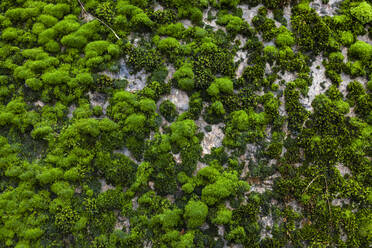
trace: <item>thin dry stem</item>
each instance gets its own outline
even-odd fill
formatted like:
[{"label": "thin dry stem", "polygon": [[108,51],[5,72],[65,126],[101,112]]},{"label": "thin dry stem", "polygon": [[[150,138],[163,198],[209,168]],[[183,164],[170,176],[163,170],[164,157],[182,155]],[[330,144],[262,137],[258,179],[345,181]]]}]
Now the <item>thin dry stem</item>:
[{"label": "thin dry stem", "polygon": [[78,0],[79,3],[84,13],[85,11],[85,13],[90,15],[95,19],[96,19],[103,24],[108,28],[110,29],[110,30],[115,36],[118,40],[122,40],[121,39],[111,27],[103,21],[97,17],[96,17],[88,12],[87,11],[84,6],[80,0]]}]

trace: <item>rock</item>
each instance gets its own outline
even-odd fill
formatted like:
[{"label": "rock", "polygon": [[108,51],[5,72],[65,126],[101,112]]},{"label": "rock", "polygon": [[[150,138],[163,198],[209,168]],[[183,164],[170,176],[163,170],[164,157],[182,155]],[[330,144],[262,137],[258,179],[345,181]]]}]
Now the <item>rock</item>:
[{"label": "rock", "polygon": [[76,108],[76,105],[75,104],[71,104],[73,105],[69,106],[69,108],[67,116],[70,120],[73,116],[73,113]]},{"label": "rock", "polygon": [[46,104],[39,100],[35,102],[34,105],[36,107],[41,107],[41,108]]},{"label": "rock", "polygon": [[250,9],[248,5],[238,5],[237,8],[241,8],[243,13],[242,18],[246,21],[252,26],[253,26],[252,21],[253,17],[257,15],[259,7],[260,8],[264,6],[261,4],[257,5],[257,6]]},{"label": "rock", "polygon": [[138,164],[139,164],[143,161],[137,161],[128,149],[127,147],[124,147],[120,150],[114,150],[114,153],[120,153],[128,157],[133,161]]},{"label": "rock", "polygon": [[125,59],[120,59],[119,62],[119,72],[113,72],[106,70],[100,73],[105,75],[111,78],[112,79],[120,80],[122,79],[126,79],[128,83],[126,90],[130,92],[134,92],[140,90],[141,90],[146,86],[147,78],[150,75],[144,71],[144,69],[136,73],[131,73],[126,64],[124,60]]},{"label": "rock", "polygon": [[131,75],[125,79],[129,82],[128,83],[126,90],[130,92],[133,92],[138,91],[143,89],[146,85],[147,78],[149,74],[145,73],[144,69],[143,71],[142,69],[141,71],[133,75]]},{"label": "rock", "polygon": [[99,181],[101,184],[101,188],[100,192],[105,192],[110,189],[115,189],[115,187],[106,183],[105,179],[99,179]]},{"label": "rock", "polygon": [[343,198],[341,199],[333,199],[331,203],[331,205],[336,206],[340,206],[342,207],[344,205],[349,205],[350,203],[350,199]]},{"label": "rock", "polygon": [[101,93],[95,92],[88,92],[89,101],[92,106],[93,107],[97,106],[101,106],[102,107],[102,111],[104,115],[106,115],[107,109],[107,108],[109,105],[109,101],[106,101],[106,95]]},{"label": "rock", "polygon": [[320,16],[332,16],[336,15],[339,7],[339,4],[344,0],[328,0],[330,1],[326,4],[324,4],[323,5],[322,0],[315,0],[310,3],[310,7],[316,10],[316,11],[319,15]]},{"label": "rock", "polygon": [[172,88],[170,94],[161,98],[158,102],[160,106],[160,103],[166,100],[170,100],[172,103],[176,105],[176,110],[180,113],[182,113],[188,110],[189,106],[189,99],[188,95],[184,91],[174,88]]},{"label": "rock", "polygon": [[187,19],[184,19],[180,21],[184,26],[186,29],[191,28],[189,27],[193,27],[193,25],[191,21]]},{"label": "rock", "polygon": [[163,6],[162,6],[158,3],[156,3],[154,7],[154,11],[163,11],[164,10]]},{"label": "rock", "polygon": [[212,129],[212,131],[205,133],[204,138],[201,143],[202,148],[203,150],[201,155],[210,154],[213,147],[218,147],[222,146],[222,141],[224,137],[224,134],[219,125],[211,125]]},{"label": "rock", "polygon": [[339,162],[336,166],[336,167],[339,171],[342,177],[343,175],[343,177],[347,174],[349,174],[351,176],[352,174],[349,168],[340,163]]},{"label": "rock", "polygon": [[323,58],[321,57],[323,56],[317,56],[315,60],[312,64],[310,68],[313,79],[312,84],[309,88],[309,89],[308,93],[306,97],[301,97],[300,95],[300,103],[304,106],[306,110],[312,111],[313,110],[311,104],[317,95],[325,93],[328,88],[332,85],[329,79],[326,78],[325,73],[325,69],[322,63]]}]

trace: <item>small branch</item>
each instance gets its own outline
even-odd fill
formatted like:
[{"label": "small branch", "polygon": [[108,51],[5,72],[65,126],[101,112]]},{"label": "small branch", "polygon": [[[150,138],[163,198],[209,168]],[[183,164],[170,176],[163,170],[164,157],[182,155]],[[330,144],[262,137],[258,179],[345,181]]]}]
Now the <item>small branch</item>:
[{"label": "small branch", "polygon": [[91,15],[94,19],[97,19],[100,23],[104,24],[107,28],[111,30],[111,31],[115,36],[118,40],[122,40],[121,39],[111,27],[103,21],[97,17],[94,16],[88,12],[87,11],[81,1],[82,0],[78,0],[79,3],[84,13]]},{"label": "small branch", "polygon": [[310,186],[319,176],[320,175],[317,176],[311,180],[311,181],[308,185],[303,192],[304,193],[307,191]]},{"label": "small branch", "polygon": [[332,214],[330,204],[328,194],[328,186],[326,177],[324,177],[326,185],[326,190],[327,198],[328,206],[330,214],[331,216]]}]

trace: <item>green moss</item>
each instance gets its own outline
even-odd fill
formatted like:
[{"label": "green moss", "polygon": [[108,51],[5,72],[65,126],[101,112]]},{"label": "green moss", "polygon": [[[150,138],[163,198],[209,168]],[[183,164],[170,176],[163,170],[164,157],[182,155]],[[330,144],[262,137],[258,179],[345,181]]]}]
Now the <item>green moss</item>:
[{"label": "green moss", "polygon": [[219,78],[215,80],[207,90],[208,94],[215,97],[219,95],[220,93],[231,94],[233,93],[233,82],[228,78]]},{"label": "green moss", "polygon": [[342,31],[340,34],[340,40],[343,45],[349,46],[354,43],[354,34],[353,36],[352,32],[348,31]]},{"label": "green moss", "polygon": [[176,108],[176,107],[171,101],[167,100],[165,101],[163,101],[160,105],[160,109],[159,107],[160,112],[164,117],[167,121],[171,122],[176,118],[178,114]]},{"label": "green moss", "polygon": [[290,47],[294,45],[295,44],[295,40],[292,33],[290,31],[286,30],[283,31],[285,32],[280,32],[276,37],[275,44],[280,47],[288,46]]},{"label": "green moss", "polygon": [[[207,1],[159,0],[81,1],[86,11],[101,20],[86,18],[78,1],[64,1],[2,0],[0,8],[0,247],[182,247],[216,247],[231,246],[254,247],[368,247],[370,243],[370,143],[372,117],[371,112],[371,49],[368,39],[370,1],[342,1],[335,16],[318,15],[308,2],[281,0]],[[168,100],[174,86],[188,93],[188,110],[178,115],[176,106]],[[314,56],[323,63],[326,77],[333,83],[318,96],[306,95],[318,91],[317,73],[324,73],[319,66],[313,71]],[[245,5],[254,7],[263,4],[252,19],[252,27],[247,23]],[[126,91],[126,85],[143,80],[144,88],[133,92]],[[291,13],[291,24],[287,29],[283,10],[287,5]],[[343,74],[367,83],[349,82],[344,96],[345,78]],[[308,98],[313,100],[310,108],[301,103]],[[265,219],[273,222],[272,226],[261,225]],[[214,136],[216,129],[223,132],[222,137]],[[284,82],[289,75],[292,81]]]},{"label": "green moss", "polygon": [[205,221],[206,217],[208,213],[208,208],[203,202],[190,200],[185,207],[185,211],[184,216],[187,220],[187,226],[190,228],[195,228],[201,226]]},{"label": "green moss", "polygon": [[311,9],[306,3],[302,3],[293,8],[293,14],[291,17],[291,21],[294,32],[296,36],[296,41],[299,46],[305,51],[311,51],[317,54],[326,49],[328,45],[329,40],[331,31],[324,21],[318,16],[314,9]]},{"label": "green moss", "polygon": [[365,61],[369,61],[372,57],[372,45],[369,44],[363,41],[358,41],[353,44],[350,47],[347,54],[353,58],[360,59]]},{"label": "green moss", "polygon": [[183,120],[181,121],[177,121],[172,123],[170,127],[172,132],[170,139],[173,142],[180,148],[186,148],[184,147],[190,146],[190,142],[191,140],[191,144],[199,141],[195,135],[197,131],[197,127],[194,121],[192,120]]},{"label": "green moss", "polygon": [[194,75],[191,64],[186,63],[181,67],[174,73],[173,77],[178,83],[178,87],[186,91],[191,91],[194,87]]},{"label": "green moss", "polygon": [[371,22],[372,20],[372,7],[368,2],[364,1],[360,3],[359,4],[359,5],[351,9],[350,11],[353,17],[354,17],[363,24],[366,24]]}]

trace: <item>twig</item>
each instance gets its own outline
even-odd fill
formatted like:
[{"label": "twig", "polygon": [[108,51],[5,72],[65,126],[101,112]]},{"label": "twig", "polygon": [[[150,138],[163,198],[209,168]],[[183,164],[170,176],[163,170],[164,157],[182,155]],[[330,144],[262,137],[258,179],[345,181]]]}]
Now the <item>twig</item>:
[{"label": "twig", "polygon": [[332,214],[331,209],[328,196],[328,186],[326,177],[324,177],[326,185],[326,190],[327,198],[328,206],[330,214],[331,216]]},{"label": "twig", "polygon": [[79,3],[84,13],[85,11],[85,13],[90,15],[95,19],[96,19],[103,24],[108,28],[111,30],[111,31],[115,36],[118,40],[122,40],[121,39],[111,27],[103,21],[97,17],[96,17],[88,12],[87,11],[84,6],[80,0],[78,0]]},{"label": "twig", "polygon": [[320,175],[317,176],[311,180],[311,181],[308,185],[303,192],[304,194],[310,186]]}]

